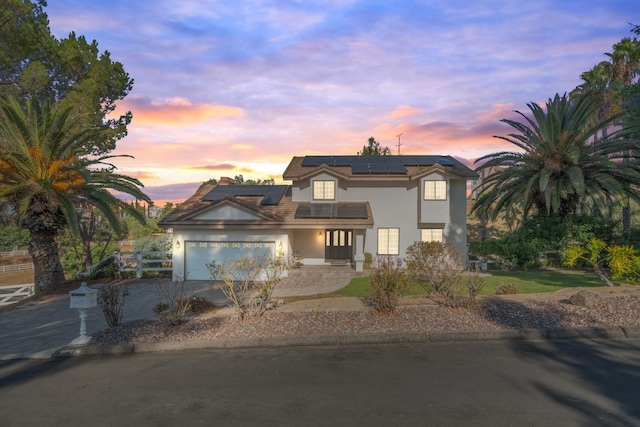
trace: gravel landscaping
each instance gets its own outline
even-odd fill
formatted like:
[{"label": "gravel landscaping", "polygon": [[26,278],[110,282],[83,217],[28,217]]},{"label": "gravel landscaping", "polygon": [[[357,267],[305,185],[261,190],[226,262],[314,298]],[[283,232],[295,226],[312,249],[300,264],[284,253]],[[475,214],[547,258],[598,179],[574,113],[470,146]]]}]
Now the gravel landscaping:
[{"label": "gravel landscaping", "polygon": [[609,288],[602,288],[601,292],[590,290],[597,293],[597,297],[587,306],[574,305],[567,296],[554,294],[526,295],[481,298],[474,308],[451,308],[435,304],[427,298],[405,298],[394,314],[380,315],[369,309],[358,309],[350,311],[268,311],[260,318],[248,318],[241,322],[234,316],[213,316],[209,313],[192,319],[178,326],[168,326],[153,320],[143,320],[130,322],[121,326],[93,334],[91,344],[100,345],[150,343],[177,341],[212,341],[233,338],[243,339],[276,337],[346,335],[373,333],[397,333],[416,332],[421,333],[455,331],[482,331],[519,328],[558,328],[630,326],[640,326],[640,292],[632,286],[627,292],[611,292]]}]

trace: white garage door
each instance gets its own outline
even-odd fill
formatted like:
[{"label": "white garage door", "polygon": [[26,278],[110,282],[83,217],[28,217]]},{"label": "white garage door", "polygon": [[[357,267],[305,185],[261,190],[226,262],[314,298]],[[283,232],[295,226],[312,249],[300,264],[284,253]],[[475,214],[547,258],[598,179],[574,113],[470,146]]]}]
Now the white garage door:
[{"label": "white garage door", "polygon": [[248,242],[228,241],[188,241],[184,243],[186,247],[185,258],[185,270],[188,280],[209,280],[212,278],[207,265],[214,261],[219,265],[226,264],[243,257],[259,258],[266,259],[274,253],[275,247],[275,242],[257,241]]}]

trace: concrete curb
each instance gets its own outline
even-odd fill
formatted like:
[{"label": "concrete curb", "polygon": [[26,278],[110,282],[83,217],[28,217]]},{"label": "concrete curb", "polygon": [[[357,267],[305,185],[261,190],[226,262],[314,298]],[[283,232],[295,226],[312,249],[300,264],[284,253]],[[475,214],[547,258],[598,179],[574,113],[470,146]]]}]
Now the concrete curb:
[{"label": "concrete curb", "polygon": [[416,333],[391,333],[324,336],[279,337],[248,339],[228,339],[213,341],[202,341],[147,343],[100,346],[66,346],[33,354],[11,355],[5,356],[1,360],[20,359],[39,359],[99,355],[123,355],[135,353],[164,352],[187,350],[217,349],[268,348],[285,347],[326,346],[419,343],[443,343],[477,341],[521,341],[594,339],[622,340],[627,339],[640,339],[640,327],[602,327],[538,329],[518,329]]}]

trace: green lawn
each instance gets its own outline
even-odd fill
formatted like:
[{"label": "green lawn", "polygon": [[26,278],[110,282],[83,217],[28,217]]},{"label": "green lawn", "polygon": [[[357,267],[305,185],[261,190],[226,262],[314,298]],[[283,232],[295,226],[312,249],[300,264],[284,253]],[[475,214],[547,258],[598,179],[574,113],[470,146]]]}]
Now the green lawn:
[{"label": "green lawn", "polygon": [[[585,271],[556,269],[541,269],[532,271],[495,271],[489,276],[485,277],[485,284],[482,295],[493,295],[498,287],[503,284],[513,283],[518,287],[518,293],[540,293],[557,291],[564,288],[579,287],[596,287],[604,286],[594,273]],[[331,294],[335,296],[345,296],[366,297],[370,296],[369,289],[369,277],[354,278],[346,287]],[[413,286],[405,294],[410,295],[417,295],[425,293],[419,286]]]}]

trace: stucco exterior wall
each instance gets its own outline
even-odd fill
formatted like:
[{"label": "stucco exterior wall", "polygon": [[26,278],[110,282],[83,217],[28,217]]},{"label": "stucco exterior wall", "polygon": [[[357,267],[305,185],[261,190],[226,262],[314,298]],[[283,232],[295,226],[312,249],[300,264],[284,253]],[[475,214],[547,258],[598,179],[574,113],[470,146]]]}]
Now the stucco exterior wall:
[{"label": "stucco exterior wall", "polygon": [[[463,261],[466,261],[467,253],[466,228],[466,180],[456,179],[437,173],[431,174],[414,181],[403,180],[393,181],[361,182],[354,181],[346,182],[326,173],[322,173],[301,182],[295,183],[294,188],[295,201],[312,201],[312,180],[336,180],[336,202],[369,202],[374,216],[374,228],[365,230],[364,241],[364,251],[377,256],[378,228],[400,228],[399,256],[404,257],[408,246],[421,239],[420,224],[444,224],[442,240],[455,246],[459,252]],[[424,200],[423,193],[424,180],[447,180],[447,200]],[[296,246],[302,239],[296,238]],[[301,251],[304,246],[299,246]]]},{"label": "stucco exterior wall", "polygon": [[304,265],[320,265],[325,264],[324,229],[312,229],[304,230],[294,230],[292,233],[292,255],[297,253],[304,256]]}]

